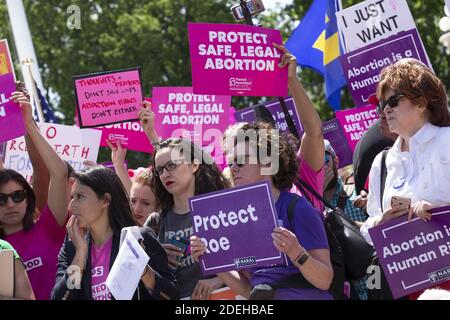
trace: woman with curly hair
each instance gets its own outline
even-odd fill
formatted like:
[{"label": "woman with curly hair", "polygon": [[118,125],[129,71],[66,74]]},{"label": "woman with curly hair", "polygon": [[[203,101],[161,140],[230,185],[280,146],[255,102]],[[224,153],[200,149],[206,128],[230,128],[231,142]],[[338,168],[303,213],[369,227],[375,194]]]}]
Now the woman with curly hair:
[{"label": "woman with curly hair", "polygon": [[189,239],[193,234],[193,228],[188,201],[190,197],[228,188],[229,184],[215,164],[212,158],[196,145],[188,140],[171,138],[158,144],[153,157],[154,169],[152,185],[156,200],[155,204],[158,212],[151,215],[146,225],[158,228],[158,237],[168,256],[169,265],[174,269],[178,281],[181,298],[208,299],[212,291],[221,287],[224,283],[217,277],[203,279],[199,264],[193,260],[191,254],[187,249]]},{"label": "woman with curly hair", "polygon": [[[298,170],[298,162],[291,138],[279,136],[278,131],[264,123],[245,124],[242,128],[244,134],[242,139],[238,138],[231,167],[235,185],[239,186],[264,181],[272,182],[272,194],[278,215],[284,226],[275,228],[272,234],[273,244],[279,251],[286,254],[290,259],[288,266],[272,266],[260,268],[253,268],[243,272],[232,271],[218,274],[221,279],[236,293],[246,297],[262,299],[262,296],[256,297],[254,289],[264,285],[272,286],[276,289],[271,292],[273,299],[332,299],[332,295],[328,291],[333,278],[333,271],[331,263],[328,242],[323,223],[316,210],[304,197],[299,197],[287,191],[291,186]],[[195,259],[205,253],[206,248],[204,243],[194,235],[191,239],[191,250]],[[308,285],[296,286],[293,280],[299,276],[303,277]],[[292,220],[289,217],[288,210],[294,200]]]}]

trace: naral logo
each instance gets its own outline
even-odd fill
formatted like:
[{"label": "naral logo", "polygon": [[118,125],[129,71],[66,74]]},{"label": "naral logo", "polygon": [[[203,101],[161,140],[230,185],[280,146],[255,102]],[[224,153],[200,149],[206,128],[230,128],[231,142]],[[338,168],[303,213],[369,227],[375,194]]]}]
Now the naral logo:
[{"label": "naral logo", "polygon": [[27,271],[29,271],[36,268],[41,267],[43,265],[41,257],[36,257],[38,258],[35,258],[25,262],[26,270]]},{"label": "naral logo", "polygon": [[234,259],[234,263],[237,269],[241,267],[255,265],[257,264],[256,259],[256,257],[252,256],[254,257],[249,257]]},{"label": "naral logo", "polygon": [[434,283],[450,277],[450,267],[449,267],[442,269],[428,274],[428,277],[431,283]]}]

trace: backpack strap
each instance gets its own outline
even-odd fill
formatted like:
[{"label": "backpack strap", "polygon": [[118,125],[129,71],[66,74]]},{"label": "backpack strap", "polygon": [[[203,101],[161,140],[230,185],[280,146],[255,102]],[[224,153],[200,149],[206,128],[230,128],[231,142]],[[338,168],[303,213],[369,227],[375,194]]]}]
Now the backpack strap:
[{"label": "backpack strap", "polygon": [[297,178],[294,182],[298,189],[299,188],[303,195],[307,197],[307,199],[309,199],[306,195],[305,189],[310,192],[310,193],[324,204],[324,205],[332,210],[335,208],[327,201],[311,186],[305,181],[297,176]]},{"label": "backpack strap", "polygon": [[384,210],[383,207],[383,197],[385,188],[387,173],[386,161],[387,153],[388,153],[390,148],[387,148],[382,151],[381,165],[380,170],[380,207],[383,213]]}]

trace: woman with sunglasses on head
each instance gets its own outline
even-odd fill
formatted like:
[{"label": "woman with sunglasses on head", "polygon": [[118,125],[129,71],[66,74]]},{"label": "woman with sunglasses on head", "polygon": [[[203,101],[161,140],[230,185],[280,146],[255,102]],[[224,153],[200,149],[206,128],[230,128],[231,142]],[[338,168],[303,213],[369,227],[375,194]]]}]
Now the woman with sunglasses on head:
[{"label": "woman with sunglasses on head", "polygon": [[[332,300],[334,296],[328,291],[333,278],[333,270],[330,258],[329,246],[322,219],[305,197],[299,197],[289,192],[297,173],[298,163],[295,151],[291,142],[266,123],[259,123],[245,124],[242,128],[248,139],[238,138],[234,153],[234,159],[230,166],[235,185],[240,186],[269,180],[272,186],[272,194],[279,219],[284,227],[275,228],[271,235],[275,248],[289,257],[288,266],[273,266],[254,268],[239,272],[234,271],[217,274],[234,292],[247,298],[256,299],[263,299],[260,293],[269,291],[273,293],[272,299],[279,300]],[[206,252],[205,244],[196,236],[192,236],[191,241],[191,248],[195,259]],[[296,201],[291,220],[288,211],[292,201]],[[258,287],[263,285],[270,286],[276,290],[262,290],[258,293]]]},{"label": "woman with sunglasses on head", "polygon": [[153,159],[154,167],[154,172],[152,184],[154,193],[156,197],[156,206],[159,213],[151,215],[146,225],[157,225],[159,239],[167,253],[170,266],[174,269],[178,282],[181,298],[188,298],[202,300],[208,299],[212,291],[223,286],[223,282],[217,277],[203,279],[199,264],[193,260],[189,248],[189,239],[193,233],[193,229],[188,200],[191,197],[227,188],[230,186],[210,156],[192,142],[182,139],[171,138],[160,143],[155,150]]},{"label": "woman with sunglasses on head", "polygon": [[48,198],[47,203],[41,212],[38,221],[33,221],[36,208],[36,194],[37,190],[33,190],[24,178],[18,173],[12,170],[6,170],[0,171],[0,237],[10,243],[17,251],[25,263],[28,275],[35,295],[38,300],[49,300],[51,290],[54,285],[58,252],[63,242],[66,231],[65,227],[68,216],[67,208],[71,185],[69,181],[69,168],[52,147],[41,134],[32,117],[32,110],[29,98],[24,92],[14,92],[11,99],[20,105],[22,115],[28,137],[44,162],[47,166],[50,174],[50,183],[48,187]]},{"label": "woman with sunglasses on head", "polygon": [[[75,300],[112,300],[113,298],[105,283],[119,251],[120,237],[122,228],[136,225],[130,204],[125,190],[117,175],[110,169],[99,167],[76,175],[72,191],[72,199],[69,205],[69,210],[71,217],[67,225],[68,236],[59,254],[55,286],[52,293],[52,299]],[[143,240],[141,244],[146,252],[150,259],[140,279],[139,285],[134,294],[133,300],[174,299],[178,298],[177,288],[174,281],[175,277],[168,267],[166,254],[152,232],[149,228],[139,228]]]},{"label": "woman with sunglasses on head", "polygon": [[[448,145],[450,138],[450,115],[445,88],[440,80],[436,76],[431,69],[418,60],[409,58],[401,60],[382,70],[377,90],[378,104],[378,110],[386,116],[390,131],[399,135],[393,146],[387,153],[385,162],[387,173],[382,199],[380,193],[381,153],[377,155],[372,166],[369,177],[369,191],[367,209],[369,216],[361,230],[367,241],[372,243],[367,229],[387,222],[394,218],[407,214],[410,220],[414,215],[428,222],[431,218],[430,208],[445,206],[450,204],[450,149]],[[391,203],[391,199],[395,196],[410,198],[410,204]]]}]

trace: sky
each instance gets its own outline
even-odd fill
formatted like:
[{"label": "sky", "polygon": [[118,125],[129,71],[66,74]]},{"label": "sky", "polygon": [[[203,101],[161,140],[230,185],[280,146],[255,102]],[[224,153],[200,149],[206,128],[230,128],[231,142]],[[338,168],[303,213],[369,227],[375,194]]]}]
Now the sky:
[{"label": "sky", "polygon": [[292,0],[263,0],[263,3],[267,11],[268,10],[273,10],[277,5],[277,3],[282,4],[280,5],[284,6],[288,4],[290,4],[294,1]]}]

